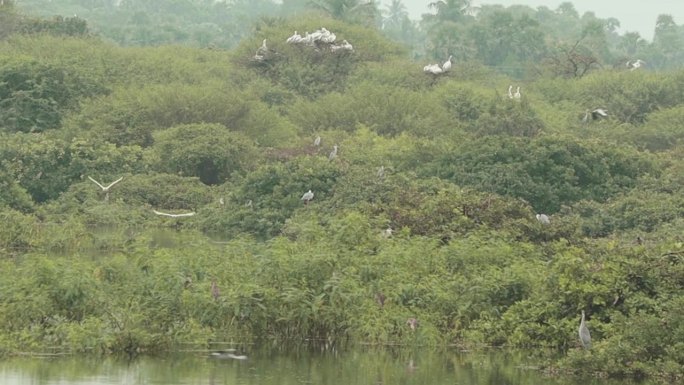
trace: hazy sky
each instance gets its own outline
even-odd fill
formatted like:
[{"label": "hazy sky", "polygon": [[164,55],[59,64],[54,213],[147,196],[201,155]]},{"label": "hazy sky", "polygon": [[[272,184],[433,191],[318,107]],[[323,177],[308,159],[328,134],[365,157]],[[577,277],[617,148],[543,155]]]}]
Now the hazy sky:
[{"label": "hazy sky", "polygon": [[[580,15],[588,11],[592,11],[600,18],[614,17],[621,22],[621,32],[631,31],[639,32],[642,37],[651,41],[657,16],[664,13],[671,14],[678,25],[684,24],[684,0],[571,0]],[[498,4],[509,6],[515,4],[523,4],[535,8],[542,5],[555,10],[564,0],[473,0],[473,5]],[[427,4],[436,0],[404,0],[412,19],[419,19],[421,14],[428,12]],[[386,4],[390,2],[387,0],[381,0]]]}]

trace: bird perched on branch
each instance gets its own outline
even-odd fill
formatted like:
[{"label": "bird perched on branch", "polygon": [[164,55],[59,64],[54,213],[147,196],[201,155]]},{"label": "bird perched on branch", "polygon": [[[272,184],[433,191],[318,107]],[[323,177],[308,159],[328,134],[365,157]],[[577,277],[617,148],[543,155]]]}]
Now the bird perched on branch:
[{"label": "bird perched on branch", "polygon": [[545,214],[536,214],[536,218],[540,223],[544,225],[548,225],[550,224],[550,220],[548,216]]},{"label": "bird perched on branch", "polygon": [[302,195],[301,200],[303,200],[305,204],[307,204],[314,198],[314,194],[311,189],[307,192]]},{"label": "bird perched on branch", "polygon": [[590,333],[585,321],[585,313],[582,309],[581,316],[581,320],[580,325],[578,331],[580,341],[584,349],[591,349],[591,338]]}]

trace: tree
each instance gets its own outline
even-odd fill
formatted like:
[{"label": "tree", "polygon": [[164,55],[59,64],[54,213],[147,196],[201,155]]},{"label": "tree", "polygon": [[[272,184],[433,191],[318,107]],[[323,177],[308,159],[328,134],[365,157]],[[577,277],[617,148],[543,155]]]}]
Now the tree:
[{"label": "tree", "polygon": [[232,176],[253,168],[259,158],[253,143],[242,134],[230,131],[225,127],[218,124],[188,124],[177,126],[155,133],[152,149],[156,162],[156,167],[159,171],[197,177],[205,184],[221,184]]}]

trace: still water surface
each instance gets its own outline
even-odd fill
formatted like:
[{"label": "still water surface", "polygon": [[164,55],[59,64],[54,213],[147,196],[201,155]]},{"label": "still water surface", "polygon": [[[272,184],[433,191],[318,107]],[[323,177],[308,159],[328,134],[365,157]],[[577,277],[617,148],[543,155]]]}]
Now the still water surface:
[{"label": "still water surface", "polygon": [[353,350],[348,352],[332,353],[266,351],[251,353],[244,361],[209,358],[205,353],[192,353],[139,357],[131,360],[113,357],[72,356],[55,358],[17,357],[0,361],[0,385],[99,385],[110,384],[133,385],[141,384],[196,385],[232,384],[289,385],[315,384],[326,385],[419,385],[457,384],[462,385],[534,385],[538,384],[561,385],[632,385],[631,381],[609,381],[590,378],[550,378],[529,367],[539,361],[527,354],[439,352],[415,350]]}]

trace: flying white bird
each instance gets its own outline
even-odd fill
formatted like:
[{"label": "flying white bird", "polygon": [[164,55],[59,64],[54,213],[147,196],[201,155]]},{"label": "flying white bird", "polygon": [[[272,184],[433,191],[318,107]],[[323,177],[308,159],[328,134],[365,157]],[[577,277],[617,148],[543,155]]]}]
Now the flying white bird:
[{"label": "flying white bird", "polygon": [[108,192],[108,190],[123,179],[123,177],[120,178],[111,183],[107,186],[104,186],[94,179],[92,177],[88,176],[89,179],[96,184],[101,188],[103,192]]},{"label": "flying white bird", "polygon": [[235,349],[229,349],[225,351],[216,352],[212,352],[209,356],[219,359],[229,359],[242,360],[246,360],[248,356],[244,355],[237,355],[233,353],[235,353]]},{"label": "flying white bird", "polygon": [[329,160],[332,160],[336,158],[338,150],[338,146],[336,145],[334,145],[332,150],[329,155]]},{"label": "flying white bird", "polygon": [[306,204],[314,198],[314,194],[311,189],[308,192],[304,193],[302,197],[301,198],[305,203]]},{"label": "flying white bird", "polygon": [[154,213],[161,216],[165,216],[173,218],[184,217],[188,217],[193,216],[197,213],[193,212],[177,214],[166,213],[155,210],[153,210]]},{"label": "flying white bird", "polygon": [[550,224],[550,220],[548,216],[545,214],[536,214],[536,218],[540,223],[544,225],[548,225]]},{"label": "flying white bird", "polygon": [[607,110],[600,108],[598,108],[591,111],[590,110],[586,110],[585,114],[582,120],[584,122],[582,123],[587,123],[591,115],[592,120],[598,120],[603,118],[607,118],[608,116]]},{"label": "flying white bird", "polygon": [[449,71],[451,69],[452,65],[451,58],[452,60],[452,55],[450,55],[446,62],[442,65],[442,70],[445,72]]},{"label": "flying white bird", "polygon": [[120,182],[123,178],[124,177],[121,177],[108,185],[109,186],[104,186],[94,179],[92,177],[88,176],[89,179],[100,187],[105,194],[104,201],[108,203],[109,197],[109,190],[116,184]]},{"label": "flying white bird", "polygon": [[630,68],[630,71],[633,71],[638,69],[643,66],[646,62],[640,59],[638,59],[634,61],[628,61],[626,64],[627,67]]}]

